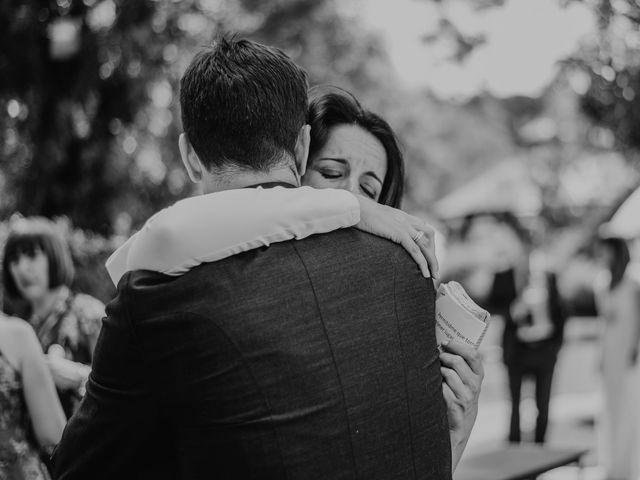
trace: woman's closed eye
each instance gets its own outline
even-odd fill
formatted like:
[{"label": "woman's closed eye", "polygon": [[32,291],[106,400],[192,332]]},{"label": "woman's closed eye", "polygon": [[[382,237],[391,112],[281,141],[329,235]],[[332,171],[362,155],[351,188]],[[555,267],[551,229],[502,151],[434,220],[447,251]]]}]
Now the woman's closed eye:
[{"label": "woman's closed eye", "polygon": [[370,186],[365,184],[361,184],[360,187],[364,194],[372,199],[376,200],[377,194],[377,193],[376,189],[375,189]]},{"label": "woman's closed eye", "polygon": [[334,169],[321,168],[323,169],[319,169],[319,173],[325,178],[332,179],[336,179],[342,176],[342,172],[338,170]]}]

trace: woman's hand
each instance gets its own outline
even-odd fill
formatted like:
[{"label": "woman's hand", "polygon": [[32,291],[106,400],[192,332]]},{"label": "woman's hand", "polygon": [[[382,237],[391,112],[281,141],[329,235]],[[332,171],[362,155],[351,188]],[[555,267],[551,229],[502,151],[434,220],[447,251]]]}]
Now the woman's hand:
[{"label": "woman's hand", "polygon": [[63,348],[52,344],[46,356],[46,361],[53,378],[56,387],[61,390],[77,390],[81,389],[89,375],[90,367],[86,365],[76,362],[64,358],[64,352],[61,356],[59,350]]},{"label": "woman's hand", "polygon": [[443,345],[443,351],[440,355],[442,376],[444,380],[443,385],[443,394],[447,408],[454,468],[458,463],[469,437],[477,416],[479,396],[484,375],[484,369],[481,358],[477,351],[472,347],[456,341]]},{"label": "woman's hand", "polygon": [[416,262],[420,268],[424,277],[438,279],[439,268],[435,253],[435,229],[425,222],[400,210],[387,206],[379,204],[372,200],[360,195],[355,195],[360,204],[360,221],[355,227],[361,230],[387,239],[403,246]]}]

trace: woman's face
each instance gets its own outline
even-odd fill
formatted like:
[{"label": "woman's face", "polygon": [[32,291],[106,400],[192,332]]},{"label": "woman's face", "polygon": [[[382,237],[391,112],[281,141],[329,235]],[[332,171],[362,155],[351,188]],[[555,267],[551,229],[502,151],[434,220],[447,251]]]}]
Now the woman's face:
[{"label": "woman's face", "polygon": [[47,293],[49,289],[49,265],[48,258],[42,250],[36,248],[32,255],[25,253],[20,254],[18,257],[9,263],[10,272],[15,282],[17,289],[26,300],[31,302],[39,299]]},{"label": "woman's face", "polygon": [[301,183],[316,188],[334,188],[347,190],[353,193],[364,195],[378,202],[387,170],[387,162],[386,153],[382,144],[375,136],[358,126],[345,124],[332,127],[325,145],[314,157],[309,159],[309,165]]}]

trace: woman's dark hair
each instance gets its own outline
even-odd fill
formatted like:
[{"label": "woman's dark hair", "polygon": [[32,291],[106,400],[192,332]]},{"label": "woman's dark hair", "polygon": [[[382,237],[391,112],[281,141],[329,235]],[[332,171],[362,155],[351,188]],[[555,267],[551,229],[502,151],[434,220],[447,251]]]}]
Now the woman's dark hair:
[{"label": "woman's dark hair", "polygon": [[612,253],[612,260],[609,266],[611,277],[610,289],[614,288],[622,281],[627,267],[630,261],[630,255],[628,246],[625,240],[621,238],[610,237],[600,239],[600,243],[604,248],[608,248]]},{"label": "woman's dark hair", "polygon": [[41,250],[47,257],[49,268],[49,288],[55,288],[61,285],[70,286],[74,276],[74,266],[67,243],[54,223],[42,217],[30,217],[17,219],[12,226],[4,248],[2,263],[2,279],[5,292],[9,299],[20,300],[22,296],[17,287],[14,279],[10,271],[10,264],[15,261],[22,255],[33,256],[37,250]]},{"label": "woman's dark hair", "polygon": [[309,155],[310,159],[325,146],[332,128],[341,125],[356,125],[370,133],[380,141],[385,151],[387,159],[387,171],[382,187],[378,202],[398,209],[401,204],[404,186],[404,162],[397,138],[388,123],[376,114],[364,109],[354,96],[346,91],[333,86],[328,92],[324,86],[321,90],[317,87],[309,91],[310,100],[307,124],[311,126]]}]

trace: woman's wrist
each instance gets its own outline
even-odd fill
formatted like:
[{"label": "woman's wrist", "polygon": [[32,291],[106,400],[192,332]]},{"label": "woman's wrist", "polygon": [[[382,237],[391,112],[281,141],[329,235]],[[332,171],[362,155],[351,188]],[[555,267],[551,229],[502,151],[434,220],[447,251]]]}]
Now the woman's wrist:
[{"label": "woman's wrist", "polygon": [[450,431],[450,438],[452,458],[452,468],[454,472],[456,469],[464,452],[470,434],[465,434],[461,432],[456,432]]}]

